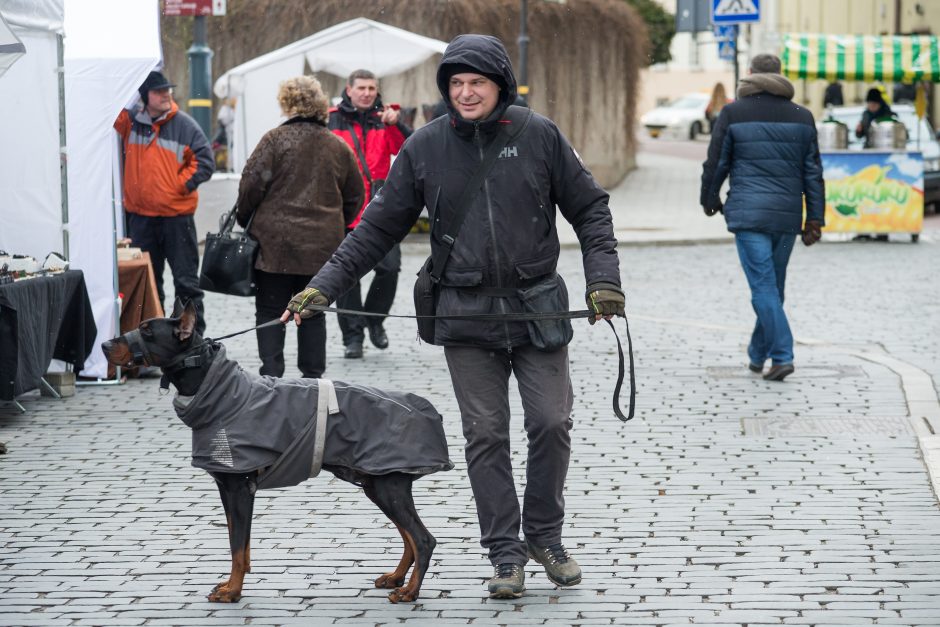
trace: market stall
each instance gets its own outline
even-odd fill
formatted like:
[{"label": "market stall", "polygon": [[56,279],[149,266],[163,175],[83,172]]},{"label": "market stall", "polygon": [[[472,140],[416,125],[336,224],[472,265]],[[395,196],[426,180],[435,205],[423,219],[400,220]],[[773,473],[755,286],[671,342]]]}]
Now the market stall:
[{"label": "market stall", "polygon": [[[851,118],[859,119],[861,108],[845,107],[838,115],[830,110],[819,125],[820,147],[826,185],[826,232],[872,234],[907,233],[916,241],[922,227],[925,189],[924,154],[918,142],[907,141],[920,132],[925,106],[921,90],[915,120],[906,124],[896,120],[874,122],[868,136],[853,143],[855,124]],[[810,34],[789,34],[784,37],[781,58],[784,74],[791,79],[806,79],[915,84],[922,81],[940,82],[940,57],[937,38],[933,36],[866,36]]]}]

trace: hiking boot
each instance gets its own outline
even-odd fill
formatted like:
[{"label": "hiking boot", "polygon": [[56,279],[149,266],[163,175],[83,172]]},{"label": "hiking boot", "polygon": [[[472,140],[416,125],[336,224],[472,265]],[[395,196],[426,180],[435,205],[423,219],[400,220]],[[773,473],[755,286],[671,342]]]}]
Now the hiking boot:
[{"label": "hiking boot", "polygon": [[499,599],[511,599],[520,598],[525,590],[524,581],[525,576],[523,565],[508,563],[504,563],[495,565],[494,576],[489,580],[488,587],[490,598]]},{"label": "hiking boot", "polygon": [[762,378],[769,381],[781,381],[786,377],[794,372],[794,366],[791,362],[790,364],[785,364],[773,365]]},{"label": "hiking boot", "polygon": [[363,346],[361,341],[357,342],[351,342],[346,345],[345,350],[344,357],[347,359],[359,359],[363,357]]},{"label": "hiking boot", "polygon": [[527,540],[527,548],[529,557],[543,565],[549,580],[559,586],[572,586],[581,582],[582,573],[578,564],[568,553],[563,544],[557,543],[541,549]]},{"label": "hiking boot", "polygon": [[760,374],[763,370],[763,364],[758,364],[751,362],[748,365],[748,369],[752,372]]}]

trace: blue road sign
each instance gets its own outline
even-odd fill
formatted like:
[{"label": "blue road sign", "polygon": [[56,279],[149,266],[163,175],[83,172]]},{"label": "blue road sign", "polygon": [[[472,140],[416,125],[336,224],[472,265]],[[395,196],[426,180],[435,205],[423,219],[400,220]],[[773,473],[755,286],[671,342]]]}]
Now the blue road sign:
[{"label": "blue road sign", "polygon": [[712,0],[712,23],[716,25],[735,24],[751,22],[758,22],[760,19],[759,0]]},{"label": "blue road sign", "polygon": [[738,27],[735,23],[731,25],[720,25],[714,27],[714,34],[716,41],[729,40],[734,40],[738,34]]},{"label": "blue road sign", "polygon": [[736,49],[733,40],[720,40],[718,43],[718,52],[719,56],[722,60],[735,61],[736,57]]}]

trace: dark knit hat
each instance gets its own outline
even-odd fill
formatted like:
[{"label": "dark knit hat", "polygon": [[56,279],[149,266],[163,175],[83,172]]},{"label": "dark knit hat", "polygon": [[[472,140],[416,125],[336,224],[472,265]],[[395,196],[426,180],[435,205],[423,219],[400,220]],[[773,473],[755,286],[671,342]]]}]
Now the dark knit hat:
[{"label": "dark knit hat", "polygon": [[467,64],[457,63],[449,63],[441,66],[441,76],[448,82],[453,75],[463,73],[471,73],[483,75],[491,80],[495,83],[502,89],[506,89],[507,85],[505,78],[498,74],[484,72]]},{"label": "dark knit hat", "polygon": [[157,71],[151,71],[146,79],[141,85],[138,90],[138,91],[145,105],[148,103],[148,91],[165,89],[174,87],[176,85],[169,82],[167,78],[161,73]]},{"label": "dark knit hat", "polygon": [[865,102],[871,102],[880,104],[884,102],[882,94],[880,90],[876,88],[872,88],[867,91]]}]

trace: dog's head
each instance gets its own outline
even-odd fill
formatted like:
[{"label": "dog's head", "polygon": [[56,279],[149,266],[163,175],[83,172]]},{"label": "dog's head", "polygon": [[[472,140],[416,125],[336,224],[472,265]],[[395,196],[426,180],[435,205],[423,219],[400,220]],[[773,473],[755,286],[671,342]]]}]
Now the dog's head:
[{"label": "dog's head", "polygon": [[183,303],[177,298],[171,318],[154,318],[142,322],[137,329],[103,343],[102,349],[109,363],[126,368],[137,366],[145,366],[162,367],[192,347],[194,338],[198,338],[194,331],[197,317],[196,310],[192,302]]}]

